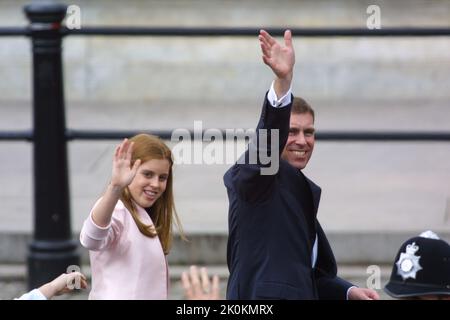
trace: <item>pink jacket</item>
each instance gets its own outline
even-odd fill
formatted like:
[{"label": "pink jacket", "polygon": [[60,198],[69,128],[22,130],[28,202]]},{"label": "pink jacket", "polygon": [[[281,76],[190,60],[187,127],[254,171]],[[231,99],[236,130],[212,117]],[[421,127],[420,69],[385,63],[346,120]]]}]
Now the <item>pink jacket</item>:
[{"label": "pink jacket", "polygon": [[[123,203],[119,200],[114,210],[110,225],[104,228],[96,225],[92,219],[92,211],[84,222],[80,236],[80,242],[85,248],[89,249],[92,278],[92,288],[88,299],[167,299],[168,293],[168,272],[167,261],[158,237],[150,238],[143,235],[139,230],[130,213],[125,207]],[[147,224],[154,224],[144,208],[137,206],[139,215],[142,221]]]}]

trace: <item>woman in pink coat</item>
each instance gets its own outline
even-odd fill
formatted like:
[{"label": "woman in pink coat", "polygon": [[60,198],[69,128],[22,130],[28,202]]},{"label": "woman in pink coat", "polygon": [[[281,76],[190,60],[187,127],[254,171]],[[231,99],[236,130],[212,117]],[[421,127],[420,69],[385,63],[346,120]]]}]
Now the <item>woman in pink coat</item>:
[{"label": "woman in pink coat", "polygon": [[154,136],[140,134],[130,139],[125,139],[115,150],[111,180],[103,196],[97,201],[83,225],[80,236],[81,245],[90,250],[90,258],[92,277],[92,288],[89,299],[167,299],[169,282],[167,261],[166,257],[170,250],[172,238],[172,227],[175,222],[182,235],[181,225],[175,211],[173,196],[172,153],[162,140]]}]

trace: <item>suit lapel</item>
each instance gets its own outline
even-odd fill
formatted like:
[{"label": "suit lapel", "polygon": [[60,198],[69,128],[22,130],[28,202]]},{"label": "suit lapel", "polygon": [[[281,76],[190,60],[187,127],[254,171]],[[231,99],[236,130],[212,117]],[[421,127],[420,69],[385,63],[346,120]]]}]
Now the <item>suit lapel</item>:
[{"label": "suit lapel", "polygon": [[307,181],[312,193],[314,210],[314,217],[318,216],[317,215],[319,205],[321,194],[321,188],[305,176],[306,181]]}]

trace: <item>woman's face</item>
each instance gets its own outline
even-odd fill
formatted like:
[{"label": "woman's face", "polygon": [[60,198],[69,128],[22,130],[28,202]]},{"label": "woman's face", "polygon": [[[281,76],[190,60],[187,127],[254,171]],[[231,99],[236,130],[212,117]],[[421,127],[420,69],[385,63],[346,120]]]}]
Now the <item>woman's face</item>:
[{"label": "woman's face", "polygon": [[150,208],[164,192],[166,188],[170,170],[170,162],[166,159],[152,159],[141,164],[138,169],[136,175],[131,183],[128,187],[132,198],[138,205],[144,208]]}]

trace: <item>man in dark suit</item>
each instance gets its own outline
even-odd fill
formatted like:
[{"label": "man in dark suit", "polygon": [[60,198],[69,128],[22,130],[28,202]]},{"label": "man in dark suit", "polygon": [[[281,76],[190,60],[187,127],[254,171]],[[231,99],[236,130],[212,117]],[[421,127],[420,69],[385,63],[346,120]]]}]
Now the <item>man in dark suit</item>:
[{"label": "man in dark suit", "polygon": [[[225,173],[224,180],[229,199],[229,236],[227,252],[227,258],[230,274],[227,291],[227,299],[379,299],[378,294],[374,290],[355,287],[350,283],[336,276],[337,270],[335,259],[326,237],[316,217],[320,198],[321,189],[300,172],[308,163],[314,147],[314,113],[310,106],[302,99],[293,97],[291,93],[291,84],[295,59],[291,33],[288,29],[284,36],[284,45],[280,44],[265,31],[261,30],[259,37],[264,63],[270,67],[275,75],[275,79],[265,99],[261,116],[257,128],[255,137],[249,144],[248,150],[238,162]],[[268,156],[279,161],[275,175],[263,171],[272,165],[263,160]],[[275,138],[279,143],[273,144]]]}]

